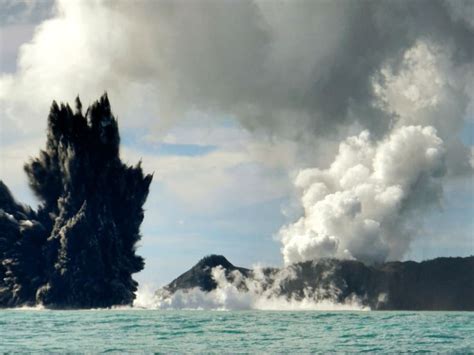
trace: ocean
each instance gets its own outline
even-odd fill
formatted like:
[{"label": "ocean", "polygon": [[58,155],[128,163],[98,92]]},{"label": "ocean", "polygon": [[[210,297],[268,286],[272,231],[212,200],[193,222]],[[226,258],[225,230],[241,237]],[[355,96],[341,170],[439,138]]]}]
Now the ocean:
[{"label": "ocean", "polygon": [[474,312],[387,312],[353,311],[249,311],[152,310],[131,309],[65,311],[26,309],[0,310],[0,352],[117,352],[158,352],[251,353],[255,352],[274,353],[339,352],[423,352],[474,353]]}]

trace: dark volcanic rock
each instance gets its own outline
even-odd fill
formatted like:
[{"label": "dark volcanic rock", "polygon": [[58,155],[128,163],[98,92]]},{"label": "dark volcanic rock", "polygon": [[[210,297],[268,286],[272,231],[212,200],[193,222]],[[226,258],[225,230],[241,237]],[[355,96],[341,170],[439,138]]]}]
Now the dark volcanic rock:
[{"label": "dark volcanic rock", "polygon": [[143,174],[140,164],[134,167],[124,165],[119,158],[119,135],[117,122],[112,113],[108,99],[105,95],[83,114],[79,98],[74,113],[68,105],[58,105],[53,102],[49,116],[46,149],[40,152],[39,156],[26,164],[25,168],[32,190],[41,202],[37,212],[16,202],[7,187],[0,181],[0,307],[42,304],[50,307],[73,308],[108,307],[114,305],[124,305],[133,303],[137,284],[130,275],[143,269],[144,260],[135,254],[135,244],[140,239],[139,228],[144,216],[142,207],[147,196],[152,176]]},{"label": "dark volcanic rock", "polygon": [[216,288],[217,285],[211,274],[213,268],[220,266],[225,269],[227,277],[232,281],[232,271],[239,271],[243,276],[248,276],[250,270],[244,268],[236,267],[229,262],[224,256],[216,255],[210,255],[202,259],[192,268],[170,283],[166,288],[169,292],[173,293],[180,289],[189,289],[198,287],[204,291],[210,291]]},{"label": "dark volcanic rock", "polygon": [[390,302],[383,308],[388,309],[425,310],[474,310],[474,256],[463,258],[438,258],[420,263],[412,262],[394,262],[383,265],[380,270],[382,274],[382,280],[387,283],[386,287]]},{"label": "dark volcanic rock", "polygon": [[[263,290],[272,289],[272,295],[297,300],[309,297],[315,300],[329,299],[333,301],[343,303],[356,298],[364,305],[376,310],[474,310],[474,256],[462,258],[441,258],[420,262],[391,262],[376,266],[368,266],[358,261],[329,259],[293,264],[283,269],[269,268],[263,269],[264,279],[258,278]],[[239,271],[245,278],[254,279],[254,271],[247,269],[235,267],[225,257],[214,255],[203,259],[190,270],[179,277],[163,289],[171,293],[196,287],[206,291],[211,291],[217,287],[211,275],[212,268],[218,266],[224,267],[229,282],[233,282],[234,272]],[[242,292],[246,291],[245,283],[237,285]]]}]

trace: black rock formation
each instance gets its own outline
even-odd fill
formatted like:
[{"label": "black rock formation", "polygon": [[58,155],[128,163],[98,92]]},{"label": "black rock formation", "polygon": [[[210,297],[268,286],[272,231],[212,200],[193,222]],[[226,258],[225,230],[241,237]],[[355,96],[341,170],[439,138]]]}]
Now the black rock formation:
[{"label": "black rock formation", "polygon": [[26,164],[25,168],[31,188],[41,203],[37,211],[17,203],[6,186],[0,180],[0,307],[10,307],[41,304],[57,308],[79,308],[106,307],[132,304],[138,284],[132,278],[132,274],[144,268],[144,260],[135,254],[136,243],[140,239],[139,228],[144,216],[142,207],[147,197],[152,176],[143,174],[140,163],[134,167],[123,164],[119,156],[120,139],[117,122],[112,113],[106,93],[83,114],[80,100],[76,99],[76,111],[72,110],[68,105],[53,103],[49,114],[46,148],[40,152],[39,156]]},{"label": "black rock formation", "polygon": [[217,285],[211,274],[214,267],[221,266],[225,271],[226,275],[229,280],[232,280],[232,271],[238,271],[245,276],[249,276],[251,270],[244,268],[236,267],[229,262],[224,256],[216,255],[211,255],[203,258],[193,267],[189,270],[181,275],[166,286],[166,290],[173,293],[181,289],[191,289],[197,287],[204,291],[210,291],[216,288]]},{"label": "black rock formation", "polygon": [[[374,310],[474,310],[474,256],[462,258],[441,258],[420,262],[390,262],[377,266],[368,266],[358,261],[329,259],[293,264],[283,269],[267,268],[262,270],[264,280],[260,274],[259,281],[263,290],[272,290],[272,293],[262,293],[263,296],[275,296],[298,300],[309,297],[318,300],[328,299],[341,303],[355,299]],[[186,290],[197,287],[205,291],[211,291],[217,287],[211,273],[213,267],[219,266],[226,270],[227,279],[232,283],[235,278],[235,271],[240,272],[245,278],[254,279],[254,271],[233,266],[225,257],[213,255],[202,259],[198,264],[165,287],[166,294],[171,294],[179,290]],[[241,281],[237,286],[242,292],[246,292],[246,285]]]}]

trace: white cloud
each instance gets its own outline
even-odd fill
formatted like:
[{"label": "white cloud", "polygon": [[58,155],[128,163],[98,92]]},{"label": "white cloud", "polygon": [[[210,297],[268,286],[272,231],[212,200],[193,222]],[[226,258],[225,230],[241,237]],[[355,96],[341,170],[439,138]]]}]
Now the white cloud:
[{"label": "white cloud", "polygon": [[379,78],[380,82],[374,82],[380,105],[397,116],[393,126],[399,127],[407,124],[426,125],[434,126],[445,143],[447,151],[447,160],[448,172],[453,175],[469,172],[468,160],[469,148],[463,145],[460,140],[460,131],[464,128],[467,107],[469,103],[473,101],[474,94],[470,89],[474,80],[474,67],[472,63],[460,66],[454,62],[449,48],[419,41],[415,46],[407,50],[404,55],[404,60],[401,68],[394,68],[387,65],[381,69]]},{"label": "white cloud", "polygon": [[2,178],[8,186],[16,185],[21,181],[25,180],[24,178],[23,165],[30,157],[36,156],[43,142],[37,138],[29,141],[9,144],[5,144],[0,145],[0,170]]},{"label": "white cloud", "polygon": [[[407,6],[407,2],[319,2],[215,1],[190,2],[186,1],[79,1],[57,0],[54,17],[39,26],[32,41],[21,48],[18,73],[0,78],[0,99],[5,107],[4,114],[24,130],[32,132],[43,126],[30,120],[31,116],[44,111],[53,99],[70,101],[80,93],[86,104],[108,89],[116,110],[124,117],[122,125],[146,124],[167,128],[190,111],[232,115],[251,131],[262,130],[268,134],[307,142],[318,136],[333,134],[341,127],[357,123],[379,134],[388,129],[392,116],[371,105],[375,98],[372,86],[372,76],[386,63],[399,63],[405,50],[421,39],[443,46],[456,55],[455,65],[459,67],[470,65],[474,54],[468,40],[473,30],[466,21],[459,21],[451,8],[441,2],[418,1]],[[413,87],[404,93],[416,96],[420,88]]]},{"label": "white cloud", "polygon": [[214,213],[220,209],[232,206],[236,208],[282,197],[288,193],[289,188],[288,179],[286,173],[274,174],[273,170],[268,170],[262,162],[257,160],[247,151],[235,151],[217,150],[207,154],[198,156],[159,156],[127,148],[122,150],[125,161],[136,161],[141,158],[143,162],[143,166],[146,171],[154,171],[154,184],[160,184],[192,211],[204,213]]}]

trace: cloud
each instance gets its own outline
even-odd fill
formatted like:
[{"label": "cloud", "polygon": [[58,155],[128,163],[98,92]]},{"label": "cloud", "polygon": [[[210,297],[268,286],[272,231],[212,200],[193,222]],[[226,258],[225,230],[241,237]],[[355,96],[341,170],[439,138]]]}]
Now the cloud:
[{"label": "cloud", "polygon": [[436,127],[439,135],[446,144],[448,169],[450,174],[463,174],[470,171],[469,162],[469,147],[464,146],[460,139],[460,133],[465,124],[466,113],[468,106],[473,100],[473,92],[470,85],[474,80],[474,68],[472,62],[461,65],[456,64],[446,48],[424,42],[418,42],[404,53],[402,65],[397,69],[387,66],[383,66],[374,82],[374,85],[379,105],[385,110],[394,114],[395,118],[392,124],[397,127],[410,124],[429,125]]},{"label": "cloud", "polygon": [[28,204],[29,205],[34,205],[38,202],[34,197],[27,187],[27,178],[23,168],[24,165],[27,160],[37,154],[39,151],[38,147],[42,146],[43,142],[37,138],[19,143],[2,144],[0,139],[0,179],[15,192],[15,196],[18,200]]},{"label": "cloud", "polygon": [[201,214],[212,213],[219,210],[240,207],[279,198],[287,194],[290,188],[285,171],[276,174],[271,166],[266,166],[248,151],[244,150],[240,151],[221,149],[216,150],[204,155],[189,156],[177,155],[164,155],[160,156],[131,148],[124,148],[122,152],[127,161],[142,159],[144,168],[154,172],[154,184],[158,184],[187,207],[188,211],[197,212]]},{"label": "cloud", "polygon": [[471,43],[473,30],[469,22],[460,19],[459,5],[453,7],[442,1],[356,2],[319,2],[207,1],[192,3],[185,1],[112,1],[63,1],[57,3],[55,17],[38,27],[33,42],[22,46],[18,74],[1,78],[0,99],[8,105],[6,112],[20,122],[25,115],[21,110],[24,102],[45,106],[54,98],[70,101],[75,94],[82,93],[85,103],[107,89],[128,124],[135,122],[152,122],[165,128],[191,110],[235,115],[249,130],[263,130],[269,134],[301,139],[336,132],[340,126],[358,124],[379,134],[389,127],[393,116],[374,105],[373,76],[387,63],[396,65],[402,61],[404,52],[418,41],[432,42],[447,48],[455,64],[460,66],[471,62],[474,50]]}]

